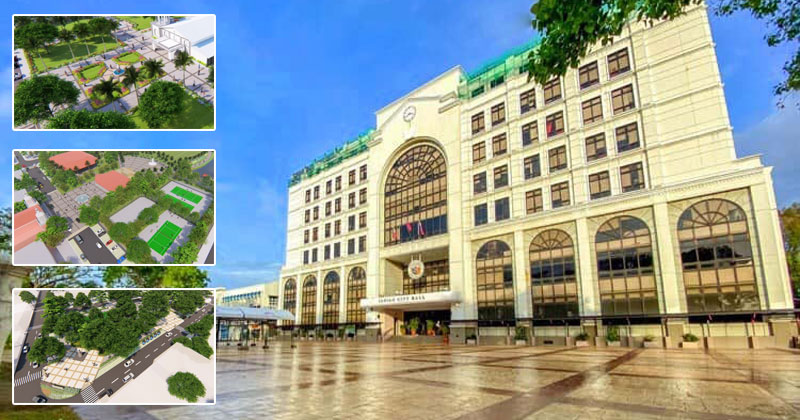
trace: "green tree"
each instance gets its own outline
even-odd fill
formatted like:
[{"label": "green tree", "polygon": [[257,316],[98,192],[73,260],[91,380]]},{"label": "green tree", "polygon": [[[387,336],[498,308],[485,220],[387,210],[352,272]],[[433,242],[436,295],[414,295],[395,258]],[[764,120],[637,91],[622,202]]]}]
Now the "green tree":
[{"label": "green tree", "polygon": [[133,238],[127,246],[127,258],[135,263],[142,264],[155,263],[155,259],[151,255],[149,246],[144,240],[137,238]]},{"label": "green tree", "polygon": [[45,231],[38,233],[37,238],[42,241],[48,246],[55,247],[63,241],[66,236],[67,231],[69,227],[69,223],[66,218],[59,216],[52,216],[47,219]]},{"label": "green tree", "polygon": [[109,230],[109,236],[114,240],[121,243],[126,244],[130,241],[132,237],[132,233],[129,225],[122,222],[118,222],[113,224]]},{"label": "green tree", "polygon": [[45,63],[38,51],[39,48],[44,48],[47,52],[47,45],[55,40],[58,36],[58,30],[55,26],[45,22],[35,22],[14,29],[14,39],[15,47],[35,50],[40,60],[45,67],[45,71],[49,71]]},{"label": "green tree", "polygon": [[75,297],[74,304],[75,307],[82,309],[88,309],[91,305],[91,301],[88,296],[84,293],[83,292],[79,292]]},{"label": "green tree", "polygon": [[183,111],[185,107],[184,102],[186,95],[185,91],[177,83],[158,80],[151,83],[151,86],[141,95],[139,103],[138,114],[150,128],[163,128],[173,119]]},{"label": "green tree", "polygon": [[107,287],[131,287],[150,288],[154,287],[177,288],[202,288],[207,286],[209,281],[207,272],[191,266],[166,267],[154,266],[108,266],[103,272],[102,278]]},{"label": "green tree", "polygon": [[[545,83],[555,76],[564,75],[568,68],[577,68],[590,47],[598,43],[605,45],[621,34],[630,22],[666,20],[673,20],[685,13],[686,8],[694,4],[701,4],[702,0],[603,0],[591,1],[569,0],[539,0],[531,6],[533,28],[543,35],[540,45],[530,54],[528,66],[529,76],[539,83]],[[772,31],[766,37],[767,45],[774,46],[786,43],[795,45],[800,38],[800,2],[793,0],[719,0],[715,13],[725,16],[738,11],[748,11],[756,18],[766,20]],[[784,81],[774,87],[775,95],[783,95],[800,90],[800,49],[796,49],[792,59],[785,63],[783,69],[787,76]]]},{"label": "green tree", "polygon": [[169,393],[174,396],[192,403],[196,402],[199,398],[204,396],[206,392],[205,386],[202,383],[196,376],[188,372],[178,372],[167,379],[168,389]]},{"label": "green tree", "polygon": [[192,58],[186,50],[178,50],[174,55],[173,61],[175,66],[182,69],[183,73],[183,79],[182,84],[185,85],[185,70],[188,65],[192,63]]},{"label": "green tree", "polygon": [[31,304],[35,303],[36,299],[36,297],[30,292],[26,290],[23,290],[20,294],[20,299],[24,302],[30,304]]},{"label": "green tree", "polygon": [[32,121],[37,124],[54,116],[53,108],[62,105],[76,105],[79,92],[73,83],[52,75],[35,76],[24,81],[19,85],[14,93],[14,124],[18,126]]},{"label": "green tree", "polygon": [[800,297],[800,203],[793,203],[792,205],[780,211],[780,216],[782,225],[784,244],[788,266],[789,273],[792,280],[795,298]]},{"label": "green tree", "polygon": [[199,250],[196,244],[192,242],[188,242],[178,248],[173,255],[173,263],[178,264],[190,264],[194,263],[197,259]]},{"label": "green tree", "polygon": [[207,82],[211,84],[212,86],[214,83],[214,68],[212,65],[209,69],[209,73],[207,77]]},{"label": "green tree", "polygon": [[155,78],[159,76],[163,71],[164,63],[160,60],[152,59],[148,59],[142,63],[142,68],[149,79]]},{"label": "green tree", "polygon": [[157,222],[159,214],[156,209],[152,206],[142,210],[136,218],[147,225],[153,224],[153,223]]},{"label": "green tree", "polygon": [[99,222],[99,218],[100,216],[99,212],[95,209],[85,205],[81,205],[79,216],[81,223],[91,226]]},{"label": "green tree", "polygon": [[137,82],[143,79],[141,72],[131,65],[125,69],[125,72],[122,81],[123,85],[128,86],[133,86],[136,95],[137,103],[139,98]]},{"label": "green tree", "polygon": [[66,109],[55,114],[46,124],[46,129],[136,129],[136,124],[130,115],[112,111],[90,111],[86,109],[78,110]]},{"label": "green tree", "polygon": [[89,29],[93,34],[100,36],[102,41],[103,47],[103,56],[106,52],[105,41],[105,36],[110,33],[110,29],[109,20],[105,18],[101,17],[96,17],[91,19],[88,23]]},{"label": "green tree", "polygon": [[[73,61],[75,61],[75,56],[73,51],[71,47],[71,41],[75,38],[75,34],[69,30],[64,27],[60,29],[58,33],[58,37],[61,42],[67,43]],[[69,70],[69,63],[66,64]]]},{"label": "green tree", "polygon": [[14,212],[15,214],[27,209],[27,206],[24,201],[19,201],[14,203]]},{"label": "green tree", "polygon": [[93,92],[95,92],[102,97],[110,101],[115,112],[116,112],[116,109],[114,93],[121,94],[121,90],[120,86],[111,79],[107,80],[102,80],[93,88]]},{"label": "green tree", "polygon": [[91,53],[88,44],[86,41],[91,34],[92,33],[87,23],[80,22],[73,25],[73,31],[77,38],[83,41],[86,47],[87,55],[91,55]]},{"label": "green tree", "polygon": [[108,301],[107,295],[105,291],[101,290],[91,290],[88,295],[89,298],[95,301],[100,303],[104,303]]},{"label": "green tree", "polygon": [[53,357],[57,360],[63,358],[66,352],[64,344],[54,337],[45,336],[35,340],[30,349],[27,355],[28,359],[41,364],[46,363],[48,357]]}]

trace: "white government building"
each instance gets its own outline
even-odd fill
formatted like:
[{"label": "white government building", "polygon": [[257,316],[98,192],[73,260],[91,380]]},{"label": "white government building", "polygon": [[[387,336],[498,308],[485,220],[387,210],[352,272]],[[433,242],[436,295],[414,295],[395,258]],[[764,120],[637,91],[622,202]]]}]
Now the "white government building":
[{"label": "white government building", "polygon": [[159,48],[168,51],[168,58],[172,61],[175,51],[184,50],[201,63],[207,66],[213,66],[215,55],[215,15],[199,15],[197,16],[190,16],[177,20],[169,16],[158,16],[151,24],[153,38],[151,47],[155,50]]},{"label": "white government building", "polygon": [[474,335],[481,344],[510,342],[516,327],[523,327],[529,344],[569,344],[579,332],[603,338],[609,326],[616,326],[626,345],[638,345],[650,334],[657,345],[677,346],[690,331],[713,347],[786,346],[797,330],[770,167],[763,166],[758,156],[737,157],[706,9],[694,6],[684,17],[648,27],[635,23],[611,44],[594,48],[576,69],[543,85],[528,81],[524,58],[533,44],[516,49],[470,74],[456,66],[376,112],[376,127],[296,172],[290,181],[286,260],[280,275],[279,306],[294,313],[297,320],[281,324],[286,329],[331,331],[355,324],[360,339],[377,341],[408,334],[412,319],[420,320],[422,335],[433,320],[437,334],[448,324],[450,343],[461,343]]}]

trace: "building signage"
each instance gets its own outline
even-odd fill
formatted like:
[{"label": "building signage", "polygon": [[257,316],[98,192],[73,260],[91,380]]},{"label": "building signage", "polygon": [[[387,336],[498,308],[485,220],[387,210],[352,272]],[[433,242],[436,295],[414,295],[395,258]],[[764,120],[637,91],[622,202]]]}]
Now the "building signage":
[{"label": "building signage", "polygon": [[435,304],[447,304],[461,302],[456,291],[445,291],[443,292],[437,292],[417,294],[388,296],[375,298],[368,298],[360,300],[360,307],[365,308],[397,307],[406,306],[424,305]]},{"label": "building signage", "polygon": [[409,277],[413,280],[417,280],[423,276],[425,267],[423,261],[416,259],[410,262],[407,269]]}]

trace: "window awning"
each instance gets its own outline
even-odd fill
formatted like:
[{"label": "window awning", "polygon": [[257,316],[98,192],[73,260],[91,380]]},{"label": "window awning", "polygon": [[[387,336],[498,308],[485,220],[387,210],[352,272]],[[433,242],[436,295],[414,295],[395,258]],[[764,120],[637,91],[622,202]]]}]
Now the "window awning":
[{"label": "window awning", "polygon": [[280,309],[261,308],[239,307],[226,307],[218,306],[216,309],[216,318],[221,319],[259,320],[295,320],[295,316],[291,312]]}]

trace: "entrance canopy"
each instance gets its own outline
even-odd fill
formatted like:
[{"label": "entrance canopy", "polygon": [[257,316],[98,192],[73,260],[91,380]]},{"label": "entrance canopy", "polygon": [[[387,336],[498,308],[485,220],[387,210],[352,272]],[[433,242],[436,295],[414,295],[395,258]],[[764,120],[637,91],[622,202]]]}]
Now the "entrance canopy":
[{"label": "entrance canopy", "polygon": [[280,309],[241,307],[226,307],[218,306],[216,309],[216,319],[235,320],[249,320],[256,321],[279,320],[294,320],[295,316],[291,312]]},{"label": "entrance canopy", "polygon": [[361,299],[360,304],[361,307],[377,311],[386,310],[412,310],[417,311],[421,310],[444,309],[449,309],[452,304],[462,301],[457,291],[442,291],[437,292],[413,294]]}]

